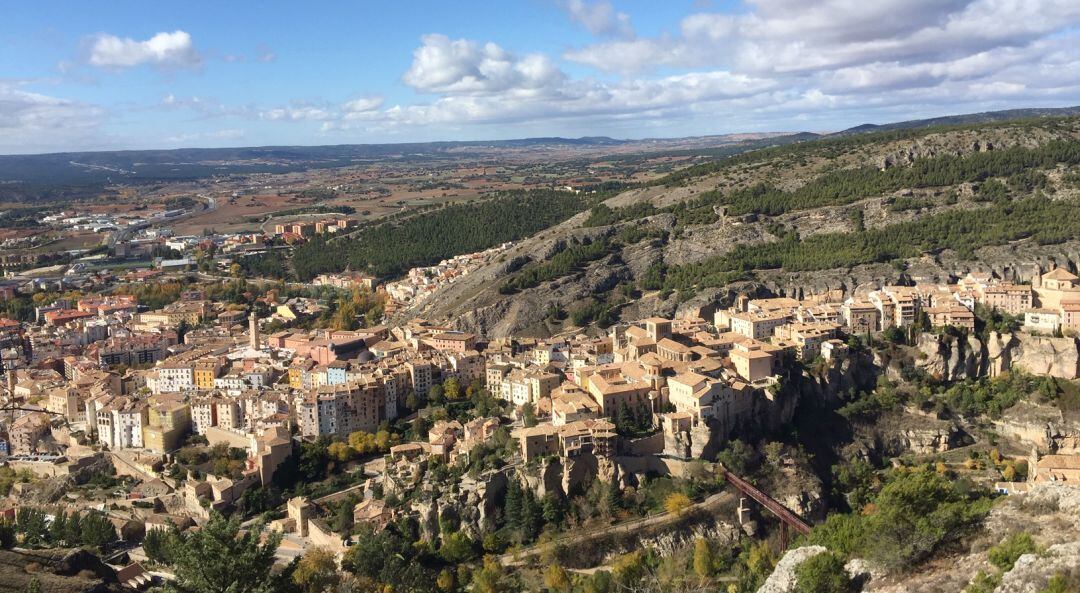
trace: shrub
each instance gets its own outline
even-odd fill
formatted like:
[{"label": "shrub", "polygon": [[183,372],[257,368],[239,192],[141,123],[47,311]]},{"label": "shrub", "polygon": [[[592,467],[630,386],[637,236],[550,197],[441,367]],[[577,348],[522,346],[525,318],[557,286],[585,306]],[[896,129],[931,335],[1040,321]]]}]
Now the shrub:
[{"label": "shrub", "polygon": [[800,593],[849,593],[853,591],[853,585],[844,568],[844,560],[838,555],[831,552],[826,552],[807,559],[796,568],[796,590]]},{"label": "shrub", "polygon": [[1007,572],[1012,569],[1015,563],[1023,554],[1032,553],[1037,553],[1038,549],[1029,533],[1022,532],[1012,534],[999,544],[989,549],[988,554],[988,560],[1003,572]]}]

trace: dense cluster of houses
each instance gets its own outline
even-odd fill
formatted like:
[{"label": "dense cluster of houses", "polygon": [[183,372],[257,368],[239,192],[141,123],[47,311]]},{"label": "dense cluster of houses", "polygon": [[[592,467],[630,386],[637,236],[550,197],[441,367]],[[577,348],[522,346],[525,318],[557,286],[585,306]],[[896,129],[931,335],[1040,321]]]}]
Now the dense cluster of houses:
[{"label": "dense cluster of houses", "polygon": [[[615,325],[602,335],[577,334],[544,339],[520,338],[489,339],[424,320],[347,331],[290,327],[291,322],[324,306],[313,298],[268,303],[272,316],[261,318],[189,291],[161,309],[145,310],[131,295],[95,295],[59,300],[38,308],[33,323],[0,319],[0,348],[5,370],[4,400],[20,406],[0,420],[0,452],[44,473],[55,472],[60,459],[75,464],[83,457],[124,451],[149,468],[158,467],[193,437],[247,452],[241,478],[210,475],[184,483],[183,492],[195,510],[230,505],[250,486],[268,482],[293,453],[295,440],[328,437],[346,440],[356,432],[375,433],[455,380],[459,394],[484,389],[512,410],[510,427],[497,417],[436,421],[424,439],[391,447],[389,460],[405,465],[433,458],[456,464],[505,427],[524,461],[547,457],[603,456],[648,452],[679,458],[697,458],[708,441],[723,440],[774,405],[779,377],[793,361],[836,361],[848,355],[848,336],[926,324],[974,329],[977,304],[1022,317],[1027,331],[1054,333],[1076,331],[1080,278],[1061,268],[1037,275],[1030,284],[1007,283],[974,273],[947,285],[886,286],[848,297],[830,293],[806,299],[741,297],[709,316],[657,317]],[[320,284],[346,289],[363,284],[365,277],[348,273],[321,277]],[[1056,456],[1043,461],[1047,476],[1072,476],[1070,462],[1055,470]],[[362,512],[383,517],[371,502]],[[264,333],[267,322],[286,329]]]}]

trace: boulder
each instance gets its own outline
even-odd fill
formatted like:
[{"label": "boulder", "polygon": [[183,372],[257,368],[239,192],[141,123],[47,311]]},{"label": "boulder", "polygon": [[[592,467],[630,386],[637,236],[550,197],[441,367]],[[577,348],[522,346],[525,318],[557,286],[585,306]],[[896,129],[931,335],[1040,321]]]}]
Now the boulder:
[{"label": "boulder", "polygon": [[1050,546],[1043,554],[1024,554],[1016,562],[1011,570],[1003,575],[1001,584],[995,589],[995,593],[1037,593],[1044,590],[1049,580],[1056,574],[1067,574],[1080,570],[1080,541]]},{"label": "boulder", "polygon": [[796,589],[796,568],[807,560],[828,551],[824,546],[804,546],[788,550],[777,564],[773,572],[759,589],[757,593],[794,593]]}]

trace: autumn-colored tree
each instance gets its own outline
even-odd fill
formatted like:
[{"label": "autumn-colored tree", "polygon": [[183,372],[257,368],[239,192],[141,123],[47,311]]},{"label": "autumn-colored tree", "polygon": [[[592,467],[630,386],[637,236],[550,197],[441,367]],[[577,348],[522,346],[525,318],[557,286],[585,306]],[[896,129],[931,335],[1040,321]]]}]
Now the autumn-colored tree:
[{"label": "autumn-colored tree", "polygon": [[551,564],[544,570],[544,581],[547,588],[554,593],[569,593],[572,587],[572,583],[569,575],[566,570],[556,564]]},{"label": "autumn-colored tree", "polygon": [[693,562],[693,566],[695,574],[703,579],[711,577],[713,573],[714,565],[713,553],[710,544],[705,538],[700,537],[695,540]]},{"label": "autumn-colored tree", "polygon": [[454,573],[448,568],[444,568],[439,574],[436,580],[436,584],[440,590],[446,593],[450,593],[454,590],[455,580]]},{"label": "autumn-colored tree", "polygon": [[330,456],[337,461],[344,463],[354,458],[357,452],[349,444],[338,441],[330,444],[327,450]]},{"label": "autumn-colored tree", "polygon": [[680,492],[676,492],[669,495],[664,502],[664,508],[669,513],[677,515],[681,515],[688,510],[692,503],[690,499],[686,494]]},{"label": "autumn-colored tree", "polygon": [[320,593],[327,590],[336,584],[338,580],[338,568],[336,559],[333,553],[324,547],[315,547],[308,550],[299,561],[292,575],[293,582],[300,587],[306,593]]},{"label": "autumn-colored tree", "polygon": [[1013,463],[1008,463],[1002,472],[1002,476],[1004,480],[1008,482],[1012,482],[1016,480],[1017,474],[1016,469]]}]

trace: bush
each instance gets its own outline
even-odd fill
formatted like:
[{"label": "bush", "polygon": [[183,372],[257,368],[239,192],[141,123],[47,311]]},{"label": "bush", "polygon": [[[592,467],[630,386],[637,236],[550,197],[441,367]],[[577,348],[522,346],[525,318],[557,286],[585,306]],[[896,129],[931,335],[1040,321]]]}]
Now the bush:
[{"label": "bush", "polygon": [[844,568],[844,560],[838,555],[831,552],[826,552],[812,557],[800,564],[796,569],[796,590],[800,593],[849,593],[854,590],[853,585]]},{"label": "bush", "polygon": [[1037,553],[1038,549],[1029,533],[1022,532],[1012,534],[999,544],[991,548],[988,552],[988,560],[1003,572],[1007,572],[1012,569],[1015,563],[1023,554],[1032,553]]},{"label": "bush", "polygon": [[929,470],[895,472],[863,514],[832,515],[822,524],[814,528],[808,539],[809,543],[823,545],[846,559],[856,552],[888,568],[907,569],[924,561],[935,551],[956,541],[979,525],[989,510],[991,499],[978,491],[971,492],[969,486],[949,480]]}]

